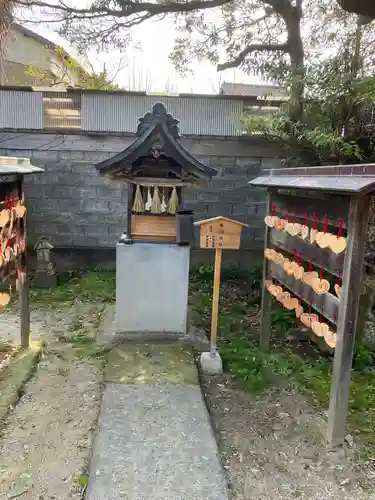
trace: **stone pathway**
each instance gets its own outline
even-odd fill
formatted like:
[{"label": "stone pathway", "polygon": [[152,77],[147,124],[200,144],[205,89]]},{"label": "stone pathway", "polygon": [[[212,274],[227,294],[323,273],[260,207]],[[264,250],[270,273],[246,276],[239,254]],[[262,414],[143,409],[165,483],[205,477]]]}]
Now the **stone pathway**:
[{"label": "stone pathway", "polygon": [[[104,306],[100,304],[79,304],[71,307],[33,310],[31,316],[32,335],[34,340],[41,340],[46,343],[43,357],[35,373],[24,388],[24,393],[19,402],[6,418],[0,433],[0,500],[9,500],[15,498],[22,500],[82,500],[85,483],[85,479],[100,407],[103,360],[97,356],[89,343],[71,344],[68,339],[83,332],[87,338],[93,338],[97,335],[98,322],[95,313]],[[0,316],[0,341],[17,343],[19,339],[19,318],[16,310],[9,310]]]},{"label": "stone pathway", "polygon": [[219,460],[217,447],[199,384],[192,351],[184,345],[128,345],[115,347],[110,354],[105,375],[106,382],[100,414],[100,423],[90,467],[89,483],[86,495],[86,500],[228,500],[227,486]]}]

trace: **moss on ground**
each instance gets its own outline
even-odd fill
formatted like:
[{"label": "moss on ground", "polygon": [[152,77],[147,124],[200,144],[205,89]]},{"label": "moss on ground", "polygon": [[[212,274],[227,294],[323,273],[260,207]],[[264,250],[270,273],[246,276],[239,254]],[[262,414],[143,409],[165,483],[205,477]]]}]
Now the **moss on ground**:
[{"label": "moss on ground", "polygon": [[105,381],[110,382],[129,384],[164,384],[168,383],[179,384],[187,384],[198,385],[198,381],[197,370],[191,348],[177,344],[168,345],[164,344],[143,345],[127,344],[114,347],[109,354],[108,357],[105,375]]},{"label": "moss on ground", "polygon": [[93,302],[102,303],[113,302],[115,299],[115,273],[90,271],[80,276],[75,276],[68,279],[60,279],[60,284],[51,289],[30,288],[30,301],[32,306],[37,307],[59,307],[62,305],[67,305],[82,302]]}]

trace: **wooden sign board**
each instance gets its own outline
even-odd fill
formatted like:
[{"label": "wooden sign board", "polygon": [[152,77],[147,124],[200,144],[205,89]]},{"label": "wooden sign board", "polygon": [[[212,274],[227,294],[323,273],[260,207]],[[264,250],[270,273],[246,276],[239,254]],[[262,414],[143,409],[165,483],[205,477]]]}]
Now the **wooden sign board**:
[{"label": "wooden sign board", "polygon": [[249,227],[243,223],[224,217],[220,216],[218,217],[208,219],[195,223],[195,225],[200,227],[200,248],[240,249],[242,227]]},{"label": "wooden sign board", "polygon": [[326,342],[329,347],[335,350],[327,436],[332,446],[344,445],[350,379],[359,303],[362,287],[362,275],[370,201],[370,194],[375,193],[375,165],[354,165],[354,166],[295,168],[262,171],[262,176],[249,183],[253,186],[268,187],[268,202],[265,223],[265,240],[260,342],[263,348],[268,349],[270,342],[270,313],[272,296],[286,309],[295,311],[296,316],[305,327],[309,328],[317,340]]}]

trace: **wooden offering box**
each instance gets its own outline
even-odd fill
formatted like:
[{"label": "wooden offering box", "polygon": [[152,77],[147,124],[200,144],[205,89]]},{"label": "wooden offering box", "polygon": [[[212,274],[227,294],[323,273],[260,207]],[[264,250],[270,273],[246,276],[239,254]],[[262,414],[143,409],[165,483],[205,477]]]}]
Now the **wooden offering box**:
[{"label": "wooden offering box", "polygon": [[247,227],[249,226],[240,222],[221,216],[205,220],[194,223],[195,225],[200,227],[200,247],[204,248],[239,249],[240,247],[242,227]]},{"label": "wooden offering box", "polygon": [[174,215],[165,216],[139,215],[132,215],[131,222],[131,238],[135,240],[172,241],[176,241],[176,220]]},{"label": "wooden offering box", "polygon": [[370,197],[375,191],[375,165],[354,165],[350,166],[336,166],[264,170],[261,176],[249,183],[254,186],[266,187],[268,191],[268,205],[265,220],[265,238],[263,286],[260,341],[262,347],[268,350],[270,343],[271,317],[271,302],[273,298],[283,307],[294,312],[303,326],[309,329],[317,341],[324,342],[334,350],[333,372],[327,436],[332,446],[344,445],[349,388],[360,295],[362,291],[362,276],[370,201]]},{"label": "wooden offering box", "polygon": [[[128,185],[127,234],[121,238],[121,242],[130,243],[134,241],[147,242],[177,242],[176,234],[182,237],[190,232],[186,230],[186,219],[192,225],[192,215],[181,211],[180,217],[176,217],[176,213],[183,208],[183,191],[186,186],[192,186],[201,178],[209,178],[216,175],[216,170],[206,166],[197,160],[187,151],[182,147],[178,140],[179,136],[178,123],[166,110],[162,103],[156,103],[153,107],[152,112],[139,119],[137,138],[132,145],[112,158],[101,163],[96,166],[101,175],[106,175],[114,180],[125,181]],[[181,223],[185,217],[185,224]],[[180,223],[181,227],[175,227]]]}]

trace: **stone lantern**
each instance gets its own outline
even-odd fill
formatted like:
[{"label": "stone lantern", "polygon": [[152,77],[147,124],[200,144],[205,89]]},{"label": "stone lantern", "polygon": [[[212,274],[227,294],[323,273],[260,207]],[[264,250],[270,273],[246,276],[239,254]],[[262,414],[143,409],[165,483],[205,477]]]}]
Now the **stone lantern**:
[{"label": "stone lantern", "polygon": [[57,284],[57,278],[54,264],[51,258],[51,251],[54,247],[45,237],[41,237],[36,244],[34,248],[37,254],[36,285],[40,287],[51,288]]}]

